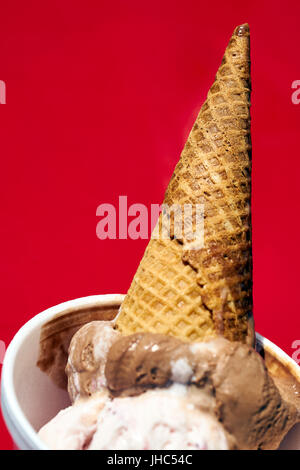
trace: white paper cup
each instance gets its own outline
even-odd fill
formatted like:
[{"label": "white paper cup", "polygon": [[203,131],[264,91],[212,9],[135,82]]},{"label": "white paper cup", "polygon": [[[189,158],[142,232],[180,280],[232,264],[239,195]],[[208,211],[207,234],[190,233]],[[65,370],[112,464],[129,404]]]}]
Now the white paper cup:
[{"label": "white paper cup", "polygon": [[41,326],[57,315],[66,314],[79,309],[90,309],[95,307],[120,305],[123,300],[124,296],[117,294],[109,294],[107,295],[98,295],[81,298],[62,303],[46,310],[35,316],[19,330],[9,345],[5,355],[2,369],[1,390],[1,402],[3,417],[16,447],[23,450],[30,450],[47,449],[37,435],[37,431],[63,408],[70,405],[70,401],[67,392],[55,386],[48,376],[39,369],[36,365],[38,357]]},{"label": "white paper cup", "polygon": [[[58,314],[68,313],[74,309],[89,309],[99,306],[116,306],[122,303],[124,296],[119,294],[109,294],[85,297],[69,301],[50,308],[35,316],[18,331],[8,347],[5,356],[2,370],[1,393],[1,403],[3,415],[8,429],[12,437],[16,448],[24,450],[42,450],[47,448],[37,435],[37,431],[59,411],[69,405],[70,401],[66,392],[55,386],[45,373],[41,372],[36,365],[39,348],[39,338],[42,325]],[[272,355],[290,370],[292,374],[300,380],[300,368],[292,359],[273,343],[257,334],[257,341]],[[300,450],[300,425],[296,425],[289,433],[281,446],[282,449],[295,449]]]}]

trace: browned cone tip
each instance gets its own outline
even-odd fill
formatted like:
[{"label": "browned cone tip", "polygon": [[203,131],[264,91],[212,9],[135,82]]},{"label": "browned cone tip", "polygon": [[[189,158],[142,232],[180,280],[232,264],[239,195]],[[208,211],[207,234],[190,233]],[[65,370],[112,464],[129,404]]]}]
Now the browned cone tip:
[{"label": "browned cone tip", "polygon": [[[230,40],[214,82],[200,111],[186,143],[165,194],[164,203],[169,206],[178,205],[182,208],[184,204],[204,204],[204,246],[199,249],[192,249],[185,236],[165,239],[160,235],[157,239],[151,238],[121,308],[116,327],[124,334],[146,331],[173,335],[188,341],[197,341],[211,336],[222,335],[231,340],[246,341],[253,334],[252,313],[252,254],[250,200],[251,194],[251,146],[250,123],[250,65],[249,26],[245,24],[236,28]],[[157,227],[164,227],[165,219],[160,216]],[[193,213],[193,228],[195,224],[195,217]]]}]

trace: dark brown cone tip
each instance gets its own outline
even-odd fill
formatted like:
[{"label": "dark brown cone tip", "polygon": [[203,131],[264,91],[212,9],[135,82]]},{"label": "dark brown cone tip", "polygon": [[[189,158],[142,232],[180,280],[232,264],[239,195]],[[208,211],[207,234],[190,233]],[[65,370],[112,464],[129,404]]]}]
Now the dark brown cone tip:
[{"label": "dark brown cone tip", "polygon": [[250,33],[248,22],[244,24],[240,25],[236,27],[233,34],[240,37],[244,36],[248,36]]}]

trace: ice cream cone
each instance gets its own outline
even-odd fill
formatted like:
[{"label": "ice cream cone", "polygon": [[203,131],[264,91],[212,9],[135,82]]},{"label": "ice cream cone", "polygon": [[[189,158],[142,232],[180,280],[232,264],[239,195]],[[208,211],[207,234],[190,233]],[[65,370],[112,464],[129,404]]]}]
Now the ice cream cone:
[{"label": "ice cream cone", "polygon": [[202,203],[204,212],[204,244],[200,249],[191,245],[184,230],[182,237],[176,236],[174,218],[168,239],[163,234],[166,218],[161,215],[155,230],[156,237],[150,240],[121,308],[116,324],[119,330],[124,334],[146,331],[173,335],[187,341],[196,341],[213,336],[222,335],[230,340],[245,341],[253,336],[252,311],[252,273],[250,200],[251,194],[251,165],[250,106],[250,65],[249,26],[245,24],[236,28],[231,38],[213,84],[195,122],[169,184],[164,199],[164,204],[183,208],[185,204],[192,204],[193,212],[191,228],[195,227],[195,206]]}]

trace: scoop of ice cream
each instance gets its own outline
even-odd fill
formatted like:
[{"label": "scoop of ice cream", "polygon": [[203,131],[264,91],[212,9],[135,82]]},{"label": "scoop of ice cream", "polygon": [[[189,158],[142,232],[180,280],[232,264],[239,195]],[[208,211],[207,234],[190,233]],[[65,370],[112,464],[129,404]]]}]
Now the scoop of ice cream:
[{"label": "scoop of ice cream", "polygon": [[78,307],[67,308],[61,313],[56,315],[43,325],[41,329],[39,349],[37,365],[43,372],[47,374],[54,383],[59,387],[63,389],[67,389],[67,378],[65,373],[65,369],[68,358],[68,349],[73,335],[84,325],[92,321],[113,321],[117,315],[119,308],[119,304],[103,305],[96,302],[94,306]]},{"label": "scoop of ice cream", "polygon": [[201,400],[201,394],[198,393],[198,401],[192,397],[190,387],[177,384],[165,389],[154,389],[135,397],[116,398],[105,405],[99,416],[96,430],[88,449],[131,450],[144,450],[148,449],[161,450],[183,450],[187,449],[202,450],[228,450],[230,443],[223,427],[214,415],[202,410],[198,405]]},{"label": "scoop of ice cream", "polygon": [[178,384],[164,389],[154,389],[135,397],[116,398],[112,400],[104,394],[95,394],[87,399],[80,399],[72,406],[62,411],[39,431],[39,436],[50,449],[99,450],[140,450],[151,449],[158,450],[165,449],[180,450],[184,449],[207,450],[226,450],[232,447],[232,442],[221,424],[210,410],[213,402],[202,396],[201,392],[194,393],[193,388]]},{"label": "scoop of ice cream", "polygon": [[104,372],[107,356],[109,349],[114,342],[121,335],[117,331],[113,329],[113,323],[108,321],[94,321],[85,325],[73,336],[69,348],[69,354],[66,369],[66,373],[68,377],[68,391],[72,402],[81,397],[87,397],[98,391],[100,391],[106,388],[106,378]]},{"label": "scoop of ice cream", "polygon": [[138,333],[118,338],[109,350],[105,371],[107,386],[112,395],[117,396],[137,395],[156,386],[165,387],[174,382],[197,386],[198,390],[204,390],[215,398],[214,412],[224,427],[235,439],[239,449],[276,449],[284,436],[299,418],[296,408],[290,403],[284,401],[268,372],[262,358],[252,347],[239,343],[233,343],[223,338],[219,338],[190,345],[172,337],[148,333]]},{"label": "scoop of ice cream", "polygon": [[110,349],[107,358],[105,373],[109,390],[115,396],[126,395],[136,395],[156,386],[164,387],[172,382],[185,383],[198,383],[209,384],[207,379],[215,368],[218,361],[224,355],[234,348],[234,344],[223,338],[218,338],[204,342],[191,344],[183,342],[175,337],[151,333],[138,333],[127,336],[120,336]]},{"label": "scoop of ice cream", "polygon": [[98,417],[106,401],[109,400],[107,392],[96,394],[91,398],[78,400],[74,405],[62,410],[51,420],[40,429],[38,435],[50,449],[57,450],[82,450],[87,448],[97,428],[97,423]]},{"label": "scoop of ice cream", "polygon": [[[190,364],[193,360],[193,355],[190,351],[189,345],[174,337],[164,335],[148,333],[138,333],[127,336],[120,336],[110,349],[108,353],[105,371],[107,381],[110,392],[115,396],[126,395],[136,395],[143,392],[148,388],[152,388],[155,386],[163,387],[172,379],[172,364],[177,362],[177,360],[181,360],[180,373],[186,375],[183,361],[187,362],[188,374],[192,371]],[[189,377],[184,377],[183,383],[187,383]],[[174,381],[182,382],[175,379]]]}]

